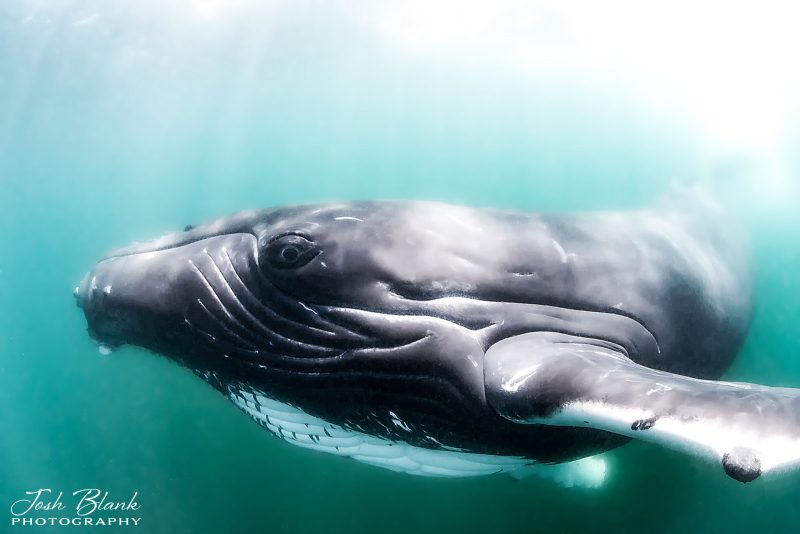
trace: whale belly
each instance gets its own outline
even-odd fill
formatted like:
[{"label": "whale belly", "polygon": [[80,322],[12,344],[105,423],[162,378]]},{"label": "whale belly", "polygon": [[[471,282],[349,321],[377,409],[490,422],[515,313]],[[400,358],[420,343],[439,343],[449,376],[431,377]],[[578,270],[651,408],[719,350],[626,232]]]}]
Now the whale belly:
[{"label": "whale belly", "polygon": [[345,457],[393,471],[416,475],[436,477],[469,477],[505,473],[515,478],[525,478],[531,475],[551,478],[566,486],[575,485],[589,487],[599,486],[605,478],[605,462],[601,459],[587,458],[560,464],[542,464],[520,456],[506,456],[475,453],[451,448],[433,449],[415,446],[405,442],[391,440],[334,424],[309,414],[291,405],[270,398],[261,392],[233,384],[228,384],[227,391],[228,398],[261,426],[276,436],[293,445]]}]

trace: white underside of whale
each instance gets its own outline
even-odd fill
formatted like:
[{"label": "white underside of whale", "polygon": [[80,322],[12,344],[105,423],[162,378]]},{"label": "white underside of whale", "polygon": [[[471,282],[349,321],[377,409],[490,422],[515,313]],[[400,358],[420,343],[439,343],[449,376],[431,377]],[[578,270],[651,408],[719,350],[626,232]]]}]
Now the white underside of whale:
[{"label": "white underside of whale", "polygon": [[[522,457],[472,453],[458,450],[431,449],[416,446],[400,441],[393,441],[336,425],[306,413],[296,407],[269,398],[262,394],[253,392],[230,385],[228,391],[229,399],[259,424],[288,443],[305,448],[354,459],[360,462],[407,474],[437,477],[467,477],[506,473],[515,478],[538,476],[550,478],[564,486],[598,487],[604,482],[606,474],[606,462],[600,457],[591,457],[559,464],[539,464]],[[392,418],[398,426],[405,424],[396,416]]]}]

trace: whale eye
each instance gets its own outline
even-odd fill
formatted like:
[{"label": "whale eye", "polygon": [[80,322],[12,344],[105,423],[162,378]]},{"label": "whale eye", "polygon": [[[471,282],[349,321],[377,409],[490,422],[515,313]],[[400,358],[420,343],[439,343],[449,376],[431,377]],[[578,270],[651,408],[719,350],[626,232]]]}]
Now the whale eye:
[{"label": "whale eye", "polygon": [[266,245],[266,259],[272,267],[280,269],[293,269],[301,267],[310,262],[319,252],[319,251],[312,241],[301,235],[295,234],[284,234],[274,238]]},{"label": "whale eye", "polygon": [[281,259],[291,263],[295,262],[300,255],[301,251],[297,246],[290,244],[284,246],[280,251]]}]

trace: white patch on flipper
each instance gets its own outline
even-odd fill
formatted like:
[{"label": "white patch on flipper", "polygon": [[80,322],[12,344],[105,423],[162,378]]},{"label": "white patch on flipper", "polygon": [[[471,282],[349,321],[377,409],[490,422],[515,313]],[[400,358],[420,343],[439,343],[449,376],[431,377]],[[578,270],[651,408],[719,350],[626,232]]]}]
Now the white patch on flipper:
[{"label": "white patch on flipper", "polygon": [[[534,419],[529,422],[561,426],[579,426],[596,428],[652,442],[719,463],[724,455],[738,448],[751,449],[759,460],[761,473],[780,472],[797,468],[800,464],[800,439],[781,435],[763,435],[745,425],[730,420],[706,419],[681,419],[665,415],[655,418],[655,413],[649,410],[634,408],[624,408],[594,401],[581,401],[566,404],[551,417]],[[651,421],[651,426],[645,429],[634,430],[631,425],[640,421]]]},{"label": "white patch on flipper", "polygon": [[[553,465],[535,464],[532,460],[516,456],[502,456],[465,452],[449,447],[444,450],[417,447],[401,441],[393,441],[342,427],[310,415],[295,407],[231,385],[227,396],[241,409],[262,426],[288,443],[310,449],[351,458],[361,462],[398,472],[424,476],[445,477],[464,477],[506,473],[518,478],[534,475],[544,476],[567,486],[595,487],[602,483],[605,473],[604,462],[601,470],[596,462],[586,463],[579,461]],[[410,432],[410,427],[392,413],[395,424],[400,421]]]},{"label": "white patch on flipper", "polygon": [[507,392],[516,393],[519,389],[528,380],[533,377],[536,371],[542,364],[535,364],[525,368],[517,372],[508,380],[501,385],[502,389]]}]

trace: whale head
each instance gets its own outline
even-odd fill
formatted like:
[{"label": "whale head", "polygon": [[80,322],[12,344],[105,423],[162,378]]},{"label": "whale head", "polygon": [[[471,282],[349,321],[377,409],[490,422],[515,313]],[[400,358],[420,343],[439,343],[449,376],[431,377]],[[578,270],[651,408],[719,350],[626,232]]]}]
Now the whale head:
[{"label": "whale head", "polygon": [[[293,400],[320,396],[351,395],[359,402],[375,388],[383,393],[394,388],[416,391],[418,402],[483,402],[482,356],[504,320],[502,309],[489,310],[485,304],[523,300],[518,291],[535,280],[541,289],[564,281],[560,266],[564,252],[533,231],[508,232],[515,216],[434,203],[410,202],[365,202],[280,208],[240,213],[115,251],[96,264],[76,289],[75,296],[86,317],[90,335],[106,349],[133,344],[168,356],[208,378],[256,381]],[[541,248],[534,271],[529,257],[535,247]],[[525,248],[517,243],[527,239]]]}]

